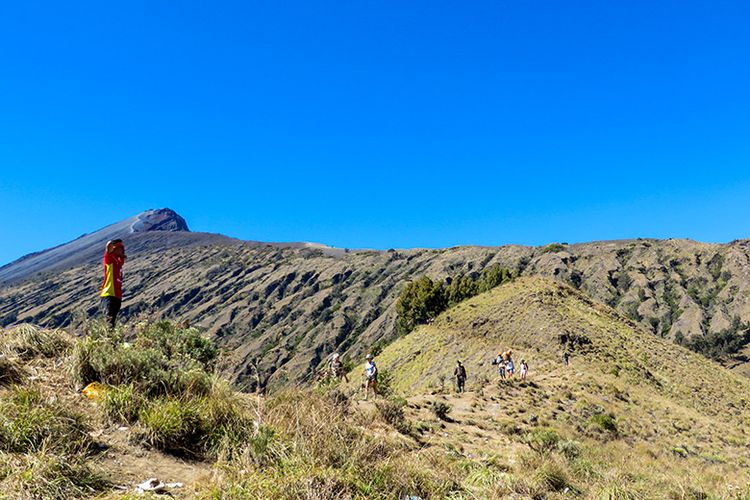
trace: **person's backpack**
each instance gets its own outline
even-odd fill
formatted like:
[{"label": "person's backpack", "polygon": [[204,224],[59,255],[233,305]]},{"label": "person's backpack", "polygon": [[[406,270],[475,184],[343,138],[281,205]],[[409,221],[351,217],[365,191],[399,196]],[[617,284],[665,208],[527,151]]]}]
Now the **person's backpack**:
[{"label": "person's backpack", "polygon": [[498,358],[494,357],[493,358],[491,361],[491,365],[497,365],[498,363],[497,359]]}]

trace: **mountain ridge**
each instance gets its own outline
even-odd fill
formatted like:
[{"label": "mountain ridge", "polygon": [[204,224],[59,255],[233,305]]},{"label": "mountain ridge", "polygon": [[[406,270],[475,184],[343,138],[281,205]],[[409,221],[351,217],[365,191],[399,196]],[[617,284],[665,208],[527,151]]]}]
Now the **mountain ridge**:
[{"label": "mountain ridge", "polygon": [[[569,284],[632,318],[658,336],[676,340],[711,335],[750,321],[750,252],[747,239],[721,244],[674,240],[642,239],[542,246],[462,247],[379,251],[312,248],[303,244],[282,244],[241,241],[220,235],[179,231],[154,231],[131,235],[126,242],[129,258],[125,268],[123,320],[145,316],[167,317],[201,326],[231,353],[227,366],[234,381],[252,390],[257,366],[272,385],[306,379],[336,349],[355,359],[373,346],[386,344],[395,338],[395,303],[404,284],[424,274],[439,280],[466,274],[475,274],[492,265],[506,267],[523,276],[545,276]],[[50,327],[75,325],[78,318],[98,315],[97,292],[101,281],[100,257],[103,245],[95,244],[85,256],[84,262],[28,277],[25,281],[0,283],[0,325],[30,322]],[[741,359],[728,361],[744,365]]]}]

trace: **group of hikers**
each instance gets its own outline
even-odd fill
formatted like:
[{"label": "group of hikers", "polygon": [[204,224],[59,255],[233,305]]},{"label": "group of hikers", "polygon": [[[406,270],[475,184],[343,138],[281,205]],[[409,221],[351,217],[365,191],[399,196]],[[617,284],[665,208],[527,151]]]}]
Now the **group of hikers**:
[{"label": "group of hikers", "polygon": [[[365,358],[364,373],[364,380],[361,387],[364,391],[364,400],[368,399],[370,392],[377,395],[378,381],[378,369],[372,354],[367,354]],[[349,382],[345,367],[339,353],[335,352],[331,357],[328,363],[327,370],[323,372],[323,379]],[[496,365],[501,380],[512,378],[516,372],[511,350],[498,353],[497,357],[492,359],[492,365]],[[457,393],[464,393],[467,377],[467,370],[460,360],[457,360],[453,372],[453,377]],[[528,371],[528,365],[525,359],[521,359],[518,371],[520,380],[526,380]]]},{"label": "group of hikers", "polygon": [[[501,379],[506,380],[504,379],[513,377],[516,372],[516,367],[512,357],[512,351],[508,350],[503,352],[499,352],[497,356],[492,360],[492,364],[498,366],[498,373]],[[528,369],[528,365],[524,359],[522,359],[519,366],[519,376],[521,380],[526,380]]]},{"label": "group of hikers", "polygon": [[[102,309],[109,325],[114,328],[122,303],[122,268],[126,259],[125,246],[121,239],[115,239],[107,242],[103,259],[104,271],[104,281],[100,293]],[[367,354],[365,358],[364,379],[363,387],[365,394],[365,399],[368,399],[370,391],[376,395],[378,384],[378,369],[372,354]],[[512,356],[512,351],[499,352],[497,357],[492,360],[492,364],[498,366],[498,372],[502,380],[514,376],[516,369]],[[330,359],[328,367],[328,376],[336,380],[344,380],[349,382],[343,362],[339,353],[334,353]],[[452,374],[458,393],[464,393],[467,376],[466,369],[459,359]],[[519,368],[519,375],[521,380],[525,380],[528,369],[526,362],[522,358]],[[566,351],[565,360],[567,365],[568,355]]]},{"label": "group of hikers", "polygon": [[[512,356],[512,350],[498,353],[497,357],[493,358],[491,364],[497,366],[500,379],[503,380],[513,377],[516,371],[515,365]],[[467,377],[467,373],[465,368],[461,361],[457,360],[453,373],[453,377],[457,392],[462,393],[465,391],[465,385]],[[524,359],[522,359],[519,368],[519,376],[520,380],[526,380],[528,369],[528,365]]]}]

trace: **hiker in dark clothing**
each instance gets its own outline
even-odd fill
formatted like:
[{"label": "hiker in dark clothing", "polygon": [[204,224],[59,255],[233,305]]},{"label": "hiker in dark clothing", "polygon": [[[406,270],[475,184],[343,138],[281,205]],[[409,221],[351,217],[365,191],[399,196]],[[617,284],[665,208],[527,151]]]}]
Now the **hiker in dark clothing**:
[{"label": "hiker in dark clothing", "polygon": [[569,364],[570,353],[567,351],[565,351],[563,355],[563,359],[566,366],[570,365]]},{"label": "hiker in dark clothing", "polygon": [[455,380],[456,378],[456,383],[457,389],[459,393],[463,393],[465,389],[465,382],[467,377],[465,368],[462,364],[460,360],[457,360],[457,363],[453,373]]},{"label": "hiker in dark clothing", "polygon": [[122,299],[122,267],[126,258],[124,245],[121,239],[117,239],[107,242],[103,259],[104,269],[104,282],[100,294],[103,309],[111,328],[114,328],[117,316],[120,310]]}]

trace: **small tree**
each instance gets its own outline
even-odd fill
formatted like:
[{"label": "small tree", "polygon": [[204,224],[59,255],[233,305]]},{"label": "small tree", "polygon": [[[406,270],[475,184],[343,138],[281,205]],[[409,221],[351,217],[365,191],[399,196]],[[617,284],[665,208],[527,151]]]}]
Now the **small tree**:
[{"label": "small tree", "polygon": [[398,317],[397,324],[397,331],[399,335],[404,335],[410,332],[419,324],[423,324],[440,314],[447,306],[448,301],[444,285],[440,282],[436,282],[426,276],[424,276],[406,285],[397,302],[396,309]]}]

